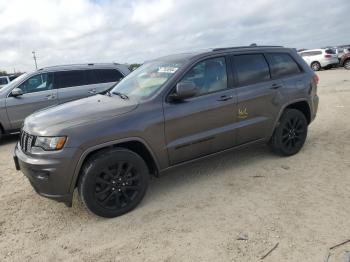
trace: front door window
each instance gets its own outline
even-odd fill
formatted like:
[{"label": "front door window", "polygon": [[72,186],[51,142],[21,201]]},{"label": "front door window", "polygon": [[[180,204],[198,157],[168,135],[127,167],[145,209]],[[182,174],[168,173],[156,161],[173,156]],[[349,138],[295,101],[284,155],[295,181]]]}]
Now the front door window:
[{"label": "front door window", "polygon": [[37,92],[49,90],[53,88],[52,74],[46,73],[42,73],[44,74],[39,74],[32,77],[27,80],[18,87],[22,90],[24,94]]}]

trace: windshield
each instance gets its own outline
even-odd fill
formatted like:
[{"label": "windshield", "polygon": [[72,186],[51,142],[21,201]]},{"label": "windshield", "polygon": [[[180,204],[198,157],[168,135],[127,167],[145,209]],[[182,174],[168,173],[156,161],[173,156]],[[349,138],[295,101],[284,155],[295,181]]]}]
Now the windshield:
[{"label": "windshield", "polygon": [[182,63],[167,62],[157,61],[153,61],[145,64],[140,67],[128,75],[111,90],[111,94],[122,94],[128,97],[133,97],[139,100],[145,99],[151,96],[161,89],[161,88],[174,74],[177,70],[181,67]]}]

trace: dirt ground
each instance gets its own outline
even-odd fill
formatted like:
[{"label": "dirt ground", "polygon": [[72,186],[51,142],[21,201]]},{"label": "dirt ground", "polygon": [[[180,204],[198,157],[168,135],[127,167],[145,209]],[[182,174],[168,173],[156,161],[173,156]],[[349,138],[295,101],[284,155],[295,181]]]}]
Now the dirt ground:
[{"label": "dirt ground", "polygon": [[[285,158],[274,155],[264,146],[256,146],[174,170],[159,179],[153,179],[146,197],[139,207],[131,213],[115,219],[105,219],[94,216],[87,211],[76,195],[72,208],[38,196],[22,173],[15,171],[11,156],[17,136],[7,137],[0,145],[0,261],[190,261],[257,261],[278,242],[279,246],[262,261],[325,261],[328,248],[350,238],[350,71],[339,69],[319,72],[320,80],[319,90],[320,104],[317,118],[310,127],[307,141],[301,152],[293,157]],[[329,262],[344,261],[345,254],[350,248],[349,243],[331,251]],[[237,240],[239,235],[246,235],[249,240]]]}]

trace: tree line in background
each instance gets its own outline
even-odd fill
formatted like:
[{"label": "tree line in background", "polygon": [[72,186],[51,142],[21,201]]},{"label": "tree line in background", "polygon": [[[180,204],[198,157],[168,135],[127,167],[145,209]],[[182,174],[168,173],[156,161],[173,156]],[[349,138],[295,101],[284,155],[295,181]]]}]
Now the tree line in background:
[{"label": "tree line in background", "polygon": [[6,73],[8,72],[4,70],[0,70],[0,76],[5,76],[14,75],[18,76],[24,73],[25,72],[20,72],[10,73]]},{"label": "tree line in background", "polygon": [[6,71],[4,71],[0,70],[0,76],[7,76],[8,75]]},{"label": "tree line in background", "polygon": [[129,65],[129,70],[132,71],[133,71],[142,65],[143,64],[134,63]]}]

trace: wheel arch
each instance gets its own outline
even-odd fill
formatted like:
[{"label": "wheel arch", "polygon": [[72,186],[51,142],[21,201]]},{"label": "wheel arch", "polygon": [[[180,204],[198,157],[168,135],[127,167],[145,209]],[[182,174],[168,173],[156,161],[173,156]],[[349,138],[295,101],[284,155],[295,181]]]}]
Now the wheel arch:
[{"label": "wheel arch", "polygon": [[305,100],[300,100],[302,101],[294,102],[286,106],[283,111],[284,111],[289,108],[290,109],[296,109],[302,112],[305,116],[307,120],[308,124],[310,124],[311,120],[311,112],[309,103]]},{"label": "wheel arch", "polygon": [[276,119],[271,133],[269,137],[270,139],[272,135],[279,122],[280,119],[283,113],[286,109],[296,109],[302,112],[305,116],[309,125],[311,122],[311,111],[310,106],[307,100],[305,99],[301,99],[299,100],[291,101],[291,102],[282,107]]},{"label": "wheel arch", "polygon": [[155,155],[151,149],[143,139],[136,137],[132,137],[134,138],[123,139],[109,142],[94,146],[85,150],[81,156],[75,169],[70,188],[70,193],[74,193],[73,192],[77,185],[81,171],[81,169],[86,161],[94,155],[102,151],[102,150],[106,150],[118,147],[119,148],[123,148],[131,150],[137,154],[142,157],[149,169],[150,173],[155,176],[158,176],[160,168],[159,167],[158,161]]}]

